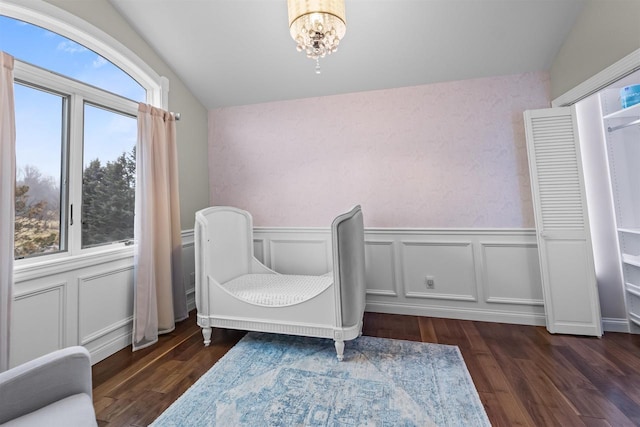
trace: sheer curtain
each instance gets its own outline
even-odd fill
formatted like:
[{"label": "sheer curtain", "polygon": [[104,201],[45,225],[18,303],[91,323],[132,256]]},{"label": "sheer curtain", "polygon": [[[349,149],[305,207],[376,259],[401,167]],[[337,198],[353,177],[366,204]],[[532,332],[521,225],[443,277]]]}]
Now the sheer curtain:
[{"label": "sheer curtain", "polygon": [[13,57],[0,50],[0,372],[7,370],[9,366],[9,350],[11,309],[13,294],[14,229],[15,207],[14,193],[15,189],[15,142],[16,138],[15,127],[14,95],[13,82]]},{"label": "sheer curtain", "polygon": [[172,114],[157,108],[141,103],[138,110],[138,137],[136,174],[135,239],[137,243],[135,257],[135,281],[134,304],[133,351],[149,346],[156,342],[159,334],[170,332],[175,328],[175,322],[187,318],[186,297],[182,274],[181,257],[182,253],[178,185],[177,148],[176,139],[175,118]]}]

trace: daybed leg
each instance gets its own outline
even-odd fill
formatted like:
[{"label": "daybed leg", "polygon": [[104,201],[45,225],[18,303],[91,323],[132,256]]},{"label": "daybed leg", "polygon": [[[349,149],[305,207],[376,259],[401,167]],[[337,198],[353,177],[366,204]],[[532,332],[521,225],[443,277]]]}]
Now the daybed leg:
[{"label": "daybed leg", "polygon": [[335,346],[337,354],[337,357],[338,361],[343,361],[344,357],[344,351],[345,345],[343,340],[335,340]]},{"label": "daybed leg", "polygon": [[202,332],[204,339],[204,346],[209,346],[211,342],[212,328],[210,327],[204,327],[203,329],[202,327]]}]

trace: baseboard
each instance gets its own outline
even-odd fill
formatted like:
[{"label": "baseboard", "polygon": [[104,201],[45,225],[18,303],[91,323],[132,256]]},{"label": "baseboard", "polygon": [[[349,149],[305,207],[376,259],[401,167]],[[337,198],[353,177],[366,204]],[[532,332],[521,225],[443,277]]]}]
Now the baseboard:
[{"label": "baseboard", "polygon": [[629,323],[627,319],[621,318],[602,318],[603,330],[606,332],[630,333],[631,331]]},{"label": "baseboard", "polygon": [[91,364],[93,365],[103,360],[121,350],[131,345],[132,341],[132,332],[130,331],[117,337],[98,347],[90,350],[91,360]]},{"label": "baseboard", "polygon": [[452,319],[515,324],[535,326],[546,326],[544,314],[536,314],[516,313],[492,310],[485,310],[445,307],[423,306],[407,304],[393,303],[394,304],[377,302],[366,304],[366,311],[371,312],[391,314],[410,315],[426,317],[447,318]]}]

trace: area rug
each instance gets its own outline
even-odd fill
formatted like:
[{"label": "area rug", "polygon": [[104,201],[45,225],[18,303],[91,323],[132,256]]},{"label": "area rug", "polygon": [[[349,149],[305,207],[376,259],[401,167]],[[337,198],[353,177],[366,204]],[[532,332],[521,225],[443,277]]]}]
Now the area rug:
[{"label": "area rug", "polygon": [[344,362],[337,361],[332,340],[259,333],[249,333],[224,356],[153,423],[154,427],[179,426],[464,426],[482,427],[490,424],[458,347],[361,336],[357,339],[346,343]]}]

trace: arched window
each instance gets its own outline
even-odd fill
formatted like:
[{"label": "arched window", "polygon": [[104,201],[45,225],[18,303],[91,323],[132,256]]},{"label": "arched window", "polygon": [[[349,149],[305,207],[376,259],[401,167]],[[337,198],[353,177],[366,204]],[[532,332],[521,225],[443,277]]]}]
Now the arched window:
[{"label": "arched window", "polygon": [[[0,48],[16,58],[15,77],[16,123],[16,258],[29,258],[41,255],[58,257],[115,247],[129,244],[133,237],[133,224],[135,181],[136,111],[140,101],[163,107],[166,102],[166,80],[148,71],[138,58],[125,58],[130,52],[106,35],[69,15],[65,17],[86,28],[73,28],[55,16],[66,14],[43,3],[46,15],[8,2],[9,8],[2,8],[2,13],[12,12],[13,16],[0,15]],[[76,37],[63,36],[61,32],[76,33]],[[88,35],[87,30],[95,32],[99,37]],[[109,60],[108,56],[114,57],[118,65]]]},{"label": "arched window", "polygon": [[111,62],[95,52],[68,38],[47,29],[13,18],[0,15],[0,49],[10,54],[19,60],[99,88],[138,102],[146,102],[146,91],[137,81]]}]

